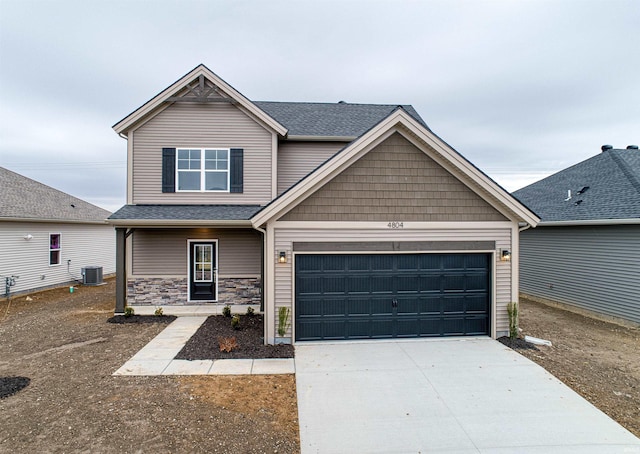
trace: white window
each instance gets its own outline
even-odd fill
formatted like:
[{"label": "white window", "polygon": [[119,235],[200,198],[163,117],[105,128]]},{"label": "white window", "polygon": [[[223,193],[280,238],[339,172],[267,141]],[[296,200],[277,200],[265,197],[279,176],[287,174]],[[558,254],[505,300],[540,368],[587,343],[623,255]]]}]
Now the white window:
[{"label": "white window", "polygon": [[229,149],[197,149],[177,148],[176,171],[177,187],[177,191],[208,191],[229,192],[229,180],[230,176],[229,167]]},{"label": "white window", "polygon": [[61,262],[61,234],[58,233],[54,234],[49,234],[49,265],[59,265]]}]

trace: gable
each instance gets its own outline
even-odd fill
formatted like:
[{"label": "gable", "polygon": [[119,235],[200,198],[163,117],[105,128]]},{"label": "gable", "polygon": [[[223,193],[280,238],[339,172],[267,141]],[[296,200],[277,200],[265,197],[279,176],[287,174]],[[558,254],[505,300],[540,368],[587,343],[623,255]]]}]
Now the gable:
[{"label": "gable", "polygon": [[335,177],[282,217],[282,221],[384,221],[395,220],[432,222],[454,221],[503,221],[507,219],[487,202],[401,135],[396,132]]},{"label": "gable", "polygon": [[[150,100],[114,125],[113,129],[119,134],[125,133],[143,123],[173,102],[212,103],[231,103],[237,105],[257,120],[261,122],[269,129],[282,136],[287,135],[287,129],[271,117],[205,66],[201,64]],[[187,102],[185,98],[192,98]]]}]

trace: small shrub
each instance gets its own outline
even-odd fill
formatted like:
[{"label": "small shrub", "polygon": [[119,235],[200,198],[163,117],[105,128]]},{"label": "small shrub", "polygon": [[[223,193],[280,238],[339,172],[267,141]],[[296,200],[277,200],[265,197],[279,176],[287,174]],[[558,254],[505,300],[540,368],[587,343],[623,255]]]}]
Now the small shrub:
[{"label": "small shrub", "polygon": [[509,318],[509,335],[510,339],[516,339],[518,335],[518,306],[516,302],[512,302],[507,305],[507,309]]},{"label": "small shrub", "polygon": [[220,351],[225,352],[230,352],[234,349],[238,347],[238,345],[235,337],[225,338],[221,337],[219,338],[218,339],[219,347]]},{"label": "small shrub", "polygon": [[231,317],[231,309],[229,305],[226,305],[222,310],[222,315],[225,317]]},{"label": "small shrub", "polygon": [[236,314],[236,315],[233,316],[231,320],[231,325],[234,330],[236,330],[240,329],[240,316]]},{"label": "small shrub", "polygon": [[289,325],[288,321],[290,313],[290,308],[286,307],[280,307],[278,313],[278,329],[277,329],[279,336],[283,337],[285,335]]},{"label": "small shrub", "polygon": [[130,317],[136,314],[132,306],[126,306],[124,309],[124,316],[126,317]]},{"label": "small shrub", "polygon": [[255,309],[254,311],[253,307],[249,306],[247,309],[246,315],[251,317],[255,315]]},{"label": "small shrub", "polygon": [[159,317],[164,315],[163,310],[161,307],[157,307],[154,312],[154,315]]}]

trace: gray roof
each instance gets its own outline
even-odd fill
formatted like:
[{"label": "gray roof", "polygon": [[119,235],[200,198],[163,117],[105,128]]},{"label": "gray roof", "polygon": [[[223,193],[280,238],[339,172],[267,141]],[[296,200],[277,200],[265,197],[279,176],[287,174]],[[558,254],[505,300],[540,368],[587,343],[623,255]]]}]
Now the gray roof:
[{"label": "gray roof", "polygon": [[[633,149],[611,149],[597,155],[517,191],[512,194],[541,217],[542,222],[620,219],[640,219],[640,151]],[[566,201],[568,193],[571,189],[571,199]],[[589,187],[582,193],[578,193],[583,187]]]},{"label": "gray roof", "polygon": [[219,221],[248,220],[262,207],[259,205],[125,205],[108,218],[111,220],[156,220],[160,221],[183,220],[204,220]]},{"label": "gray roof", "polygon": [[[256,101],[253,103],[288,129],[289,136],[354,137],[358,137],[389,115],[400,106],[394,105],[335,103],[281,102],[274,102]],[[403,104],[402,108],[425,127],[427,126],[412,106]]]},{"label": "gray roof", "polygon": [[0,220],[7,219],[31,219],[39,221],[83,222],[92,222],[103,221],[109,216],[110,212],[87,202],[4,168],[0,166]]}]

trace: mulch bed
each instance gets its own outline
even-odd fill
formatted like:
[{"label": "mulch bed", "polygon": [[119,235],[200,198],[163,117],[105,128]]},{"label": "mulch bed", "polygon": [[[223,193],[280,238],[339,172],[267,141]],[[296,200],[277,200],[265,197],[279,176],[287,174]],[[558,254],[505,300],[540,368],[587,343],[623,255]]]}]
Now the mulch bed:
[{"label": "mulch bed", "polygon": [[539,350],[535,345],[525,341],[524,339],[520,338],[511,339],[509,336],[504,336],[496,339],[504,345],[514,350]]},{"label": "mulch bed", "polygon": [[[178,354],[175,359],[195,360],[216,359],[231,359],[235,358],[248,359],[271,358],[294,358],[294,350],[292,345],[264,345],[263,335],[264,331],[262,315],[249,316],[244,314],[240,319],[239,329],[235,330],[231,326],[231,318],[222,316],[210,316],[192,337]],[[237,345],[231,352],[220,352],[219,339],[235,337]]]},{"label": "mulch bed", "polygon": [[8,397],[15,394],[25,388],[29,385],[31,380],[29,378],[20,376],[7,376],[3,377],[0,377],[0,399]]},{"label": "mulch bed", "polygon": [[159,323],[168,324],[174,321],[178,317],[174,316],[168,316],[164,315],[160,316],[152,315],[136,315],[130,316],[120,315],[116,315],[111,317],[107,321],[108,323],[121,324],[129,324],[131,323],[138,324]]}]

